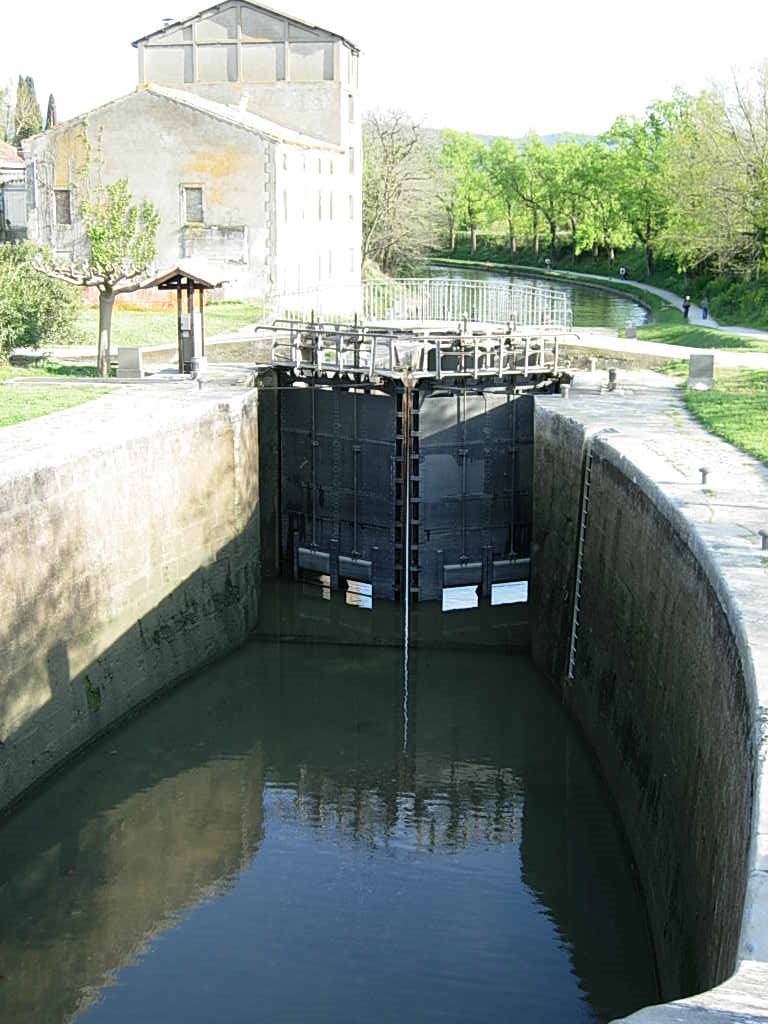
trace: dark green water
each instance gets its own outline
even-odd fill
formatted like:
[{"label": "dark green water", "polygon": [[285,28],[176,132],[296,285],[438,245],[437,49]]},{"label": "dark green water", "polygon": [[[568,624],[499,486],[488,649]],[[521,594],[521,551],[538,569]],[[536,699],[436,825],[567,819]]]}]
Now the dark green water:
[{"label": "dark green water", "polygon": [[[558,702],[523,655],[421,648],[411,651],[408,709],[408,749],[404,751],[402,652],[396,649],[255,641],[146,710],[84,754],[0,826],[0,1021],[22,1024],[140,1024],[428,1022],[541,1024],[604,1021],[656,1000],[654,969],[643,911],[620,835],[591,762]],[[377,610],[346,609],[355,615],[373,617]]]},{"label": "dark green water", "polygon": [[648,311],[630,298],[585,285],[549,278],[471,269],[457,269],[435,265],[428,268],[428,276],[438,278],[448,278],[464,280],[482,280],[492,284],[519,284],[563,292],[568,295],[573,312],[574,327],[606,327],[616,329],[624,327],[629,323],[638,326],[648,322]]}]

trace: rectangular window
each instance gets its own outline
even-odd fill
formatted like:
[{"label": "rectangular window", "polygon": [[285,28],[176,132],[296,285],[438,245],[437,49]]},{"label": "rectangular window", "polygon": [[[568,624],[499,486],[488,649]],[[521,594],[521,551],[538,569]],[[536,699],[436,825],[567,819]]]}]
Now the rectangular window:
[{"label": "rectangular window", "polygon": [[145,76],[148,82],[164,84],[179,84],[191,82],[193,78],[193,46],[148,46],[145,55]]},{"label": "rectangular window", "polygon": [[282,162],[283,170],[287,171],[288,169],[288,155],[287,153],[283,153],[282,158]]},{"label": "rectangular window", "polygon": [[329,218],[332,222],[334,218],[334,196],[332,192],[331,191],[328,198]]},{"label": "rectangular window", "polygon": [[355,174],[355,152],[354,147],[350,147],[348,152],[349,166],[349,174]]},{"label": "rectangular window", "polygon": [[349,252],[349,272],[354,273],[356,268],[355,265],[355,249],[350,247]]},{"label": "rectangular window", "polygon": [[290,43],[290,77],[292,82],[309,82],[332,81],[334,77],[334,44],[329,42],[320,42],[316,43]]},{"label": "rectangular window", "polygon": [[284,223],[288,223],[288,191],[283,189],[283,205],[284,219]]},{"label": "rectangular window", "polygon": [[331,250],[329,250],[328,255],[328,277],[331,278],[333,273],[333,254]]},{"label": "rectangular window", "polygon": [[332,177],[333,176],[335,172],[335,164],[333,158],[331,158],[333,157],[329,158],[329,173]]},{"label": "rectangular window", "polygon": [[197,47],[197,59],[198,81],[204,83],[220,83],[237,81],[238,76],[237,65],[237,44],[223,44],[221,45],[206,45]]},{"label": "rectangular window", "polygon": [[200,224],[204,222],[203,203],[203,191],[202,187],[183,187],[184,211],[185,224]]},{"label": "rectangular window", "polygon": [[280,44],[243,44],[241,49],[242,55],[242,76],[244,81],[254,83],[284,81],[285,74],[284,46]]},{"label": "rectangular window", "polygon": [[322,221],[322,193],[320,190],[318,193],[318,221]]},{"label": "rectangular window", "polygon": [[354,98],[352,94],[348,94],[348,119],[351,124],[354,120]]},{"label": "rectangular window", "polygon": [[348,204],[349,220],[353,222],[355,214],[354,201],[354,197],[351,193],[348,198]]},{"label": "rectangular window", "polygon": [[71,197],[71,191],[68,189],[54,189],[55,203],[56,223],[60,225],[72,225]]},{"label": "rectangular window", "polygon": [[322,176],[322,159],[318,157],[318,174]]}]

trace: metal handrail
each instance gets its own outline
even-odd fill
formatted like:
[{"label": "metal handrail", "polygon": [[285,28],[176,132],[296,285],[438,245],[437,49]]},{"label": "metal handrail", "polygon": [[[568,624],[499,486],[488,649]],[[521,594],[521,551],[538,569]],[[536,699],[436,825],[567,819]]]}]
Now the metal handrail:
[{"label": "metal handrail", "polygon": [[568,293],[556,289],[518,283],[506,285],[479,281],[432,278],[406,278],[358,285],[321,288],[275,296],[270,303],[271,319],[312,320],[339,325],[361,320],[368,322],[430,323],[435,322],[498,324],[511,324],[521,331],[571,331],[574,324]]}]

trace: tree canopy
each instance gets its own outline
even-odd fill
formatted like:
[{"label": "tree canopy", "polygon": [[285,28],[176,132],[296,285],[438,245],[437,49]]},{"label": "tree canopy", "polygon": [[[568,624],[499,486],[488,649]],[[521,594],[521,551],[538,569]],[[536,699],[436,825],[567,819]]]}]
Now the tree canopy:
[{"label": "tree canopy", "polygon": [[147,274],[157,254],[157,232],[160,220],[157,210],[146,200],[135,202],[129,189],[127,179],[123,178],[88,192],[79,209],[88,245],[87,257],[80,261],[62,261],[49,257],[43,266],[47,273],[74,284],[95,287],[99,293],[99,330],[98,369],[102,376],[108,376],[109,366],[112,312],[115,297],[119,294],[136,290],[146,284]]}]

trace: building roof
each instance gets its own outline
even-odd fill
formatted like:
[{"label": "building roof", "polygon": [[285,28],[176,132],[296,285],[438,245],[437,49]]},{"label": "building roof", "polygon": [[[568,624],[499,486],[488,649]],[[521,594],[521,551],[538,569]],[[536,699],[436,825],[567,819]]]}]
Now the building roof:
[{"label": "building roof", "polygon": [[[356,53],[360,52],[358,47],[346,38],[330,30],[304,21],[286,13],[258,4],[251,3],[250,0],[239,0],[239,2],[260,12],[284,18],[293,23],[314,31],[324,32],[344,42]],[[172,30],[185,26],[198,19],[231,5],[234,0],[223,0],[225,1],[214,5],[187,17],[165,25],[158,29],[136,40],[131,44],[135,47],[141,43]]]},{"label": "building roof", "polygon": [[16,149],[12,146],[4,142],[0,141],[0,166],[4,169],[18,169],[23,170],[25,166],[24,161],[19,155]]},{"label": "building roof", "polygon": [[[58,124],[46,132],[30,137],[24,144],[30,143],[44,135],[66,130],[78,122],[85,123],[85,119],[96,113],[122,103],[128,102],[139,94],[149,94],[199,112],[235,127],[251,132],[273,141],[308,149],[321,149],[336,153],[343,153],[342,148],[317,138],[292,130],[246,110],[213,101],[184,90],[178,90],[154,84],[139,85],[134,92],[115,99],[87,113]],[[19,170],[23,173],[25,161],[19,160]]]},{"label": "building roof", "polygon": [[177,261],[172,267],[160,271],[157,276],[142,286],[146,288],[158,287],[163,288],[175,287],[180,283],[188,281],[200,288],[219,288],[225,281],[218,270],[205,260],[192,260]]},{"label": "building roof", "polygon": [[327,142],[282,126],[263,117],[240,108],[213,101],[186,90],[178,90],[154,84],[140,86],[138,91],[147,92],[203,113],[236,127],[250,131],[274,141],[311,149],[322,149],[334,152],[344,152],[340,147]]}]

